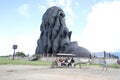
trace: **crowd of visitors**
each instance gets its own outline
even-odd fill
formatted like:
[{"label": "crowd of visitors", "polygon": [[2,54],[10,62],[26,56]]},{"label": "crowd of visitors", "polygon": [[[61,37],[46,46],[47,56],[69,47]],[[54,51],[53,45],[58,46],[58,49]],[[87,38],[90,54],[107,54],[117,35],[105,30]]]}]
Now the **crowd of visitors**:
[{"label": "crowd of visitors", "polygon": [[70,67],[74,67],[74,62],[76,61],[72,58],[68,58],[70,57],[66,58],[56,58],[55,62],[56,66],[60,67],[63,66]]}]

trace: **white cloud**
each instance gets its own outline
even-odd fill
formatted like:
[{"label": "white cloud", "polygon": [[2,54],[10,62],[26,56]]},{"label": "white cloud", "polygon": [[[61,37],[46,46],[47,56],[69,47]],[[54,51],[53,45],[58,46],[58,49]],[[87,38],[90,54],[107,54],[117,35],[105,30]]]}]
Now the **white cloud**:
[{"label": "white cloud", "polygon": [[31,16],[29,15],[29,11],[30,5],[28,4],[24,4],[20,6],[19,5],[18,12],[22,15],[27,17]]},{"label": "white cloud", "polygon": [[83,45],[92,51],[101,51],[105,50],[110,51],[116,48],[120,48],[120,40],[119,36],[120,32],[119,30],[120,24],[120,14],[119,16],[120,12],[120,1],[112,1],[114,2],[109,2],[99,3],[93,6],[92,11],[88,16],[88,22],[85,30],[82,37],[81,38],[81,45]]},{"label": "white cloud", "polygon": [[41,5],[39,5],[39,9],[41,14],[44,14],[47,9],[45,6]]},{"label": "white cloud", "polygon": [[73,26],[74,22],[72,18],[68,16],[67,15],[65,22],[66,20],[66,26],[69,27]]},{"label": "white cloud", "polygon": [[65,10],[68,14],[70,16],[74,17],[75,16],[72,9],[69,5],[66,5]]},{"label": "white cloud", "polygon": [[77,2],[74,4],[77,6],[79,6],[79,3]]},{"label": "white cloud", "polygon": [[68,13],[66,14],[70,16],[73,18],[75,17],[75,13],[73,11],[72,7],[71,3],[72,5],[72,0],[64,0],[66,1],[65,5],[66,4],[64,8],[66,9],[64,10]]},{"label": "white cloud", "polygon": [[39,28],[38,26],[35,31],[37,32],[35,32],[30,34],[26,34],[22,35],[24,34],[18,35],[17,36],[17,37],[14,36],[10,38],[2,37],[0,42],[1,46],[0,51],[0,56],[3,55],[12,55],[13,53],[12,45],[14,44],[18,45],[18,49],[17,47],[16,52],[18,51],[22,51],[27,55],[28,54],[32,55],[36,52],[35,51],[37,45],[37,41],[40,35]]},{"label": "white cloud", "polygon": [[[22,51],[27,54],[34,54],[35,52],[35,51],[37,44],[37,40],[39,36],[40,35],[35,36],[37,35],[35,34],[31,35],[24,35],[20,36],[16,39],[16,43],[18,46],[17,52],[18,51]],[[36,45],[35,46],[35,44],[36,44]]]},{"label": "white cloud", "polygon": [[57,3],[53,0],[47,0],[48,5],[49,7],[57,5],[55,4]]},{"label": "white cloud", "polygon": [[71,8],[72,4],[71,6],[72,2],[72,0],[47,0],[48,5],[49,7],[54,6],[61,6],[59,7],[63,8],[64,12],[67,13],[66,17],[66,21],[69,27],[72,27],[74,23],[74,19],[76,16],[74,12],[73,11],[72,6]]},{"label": "white cloud", "polygon": [[56,0],[56,2],[58,5],[65,6],[66,5],[65,0]]},{"label": "white cloud", "polygon": [[49,7],[54,6],[60,6],[64,7],[66,5],[66,1],[68,0],[46,0]]},{"label": "white cloud", "polygon": [[3,55],[7,55],[5,54],[10,55],[8,54],[13,53],[12,50],[13,52],[12,47],[13,46],[9,44],[12,44],[11,41],[6,38],[1,38],[0,44],[1,44],[0,52],[0,56]]},{"label": "white cloud", "polygon": [[76,16],[74,12],[73,11],[72,6],[71,8],[72,4],[72,0],[66,0],[66,4],[65,2],[66,6],[65,4],[64,8],[66,15],[67,13],[66,18],[66,23],[67,27],[72,27],[74,23],[74,20]]}]

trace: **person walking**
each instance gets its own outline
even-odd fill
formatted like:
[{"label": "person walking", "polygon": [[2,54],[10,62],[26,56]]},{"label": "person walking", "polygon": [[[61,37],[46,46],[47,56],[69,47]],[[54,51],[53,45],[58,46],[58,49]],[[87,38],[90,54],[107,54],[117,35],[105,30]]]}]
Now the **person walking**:
[{"label": "person walking", "polygon": [[106,70],[107,72],[108,68],[108,64],[105,58],[103,61],[103,70]]}]

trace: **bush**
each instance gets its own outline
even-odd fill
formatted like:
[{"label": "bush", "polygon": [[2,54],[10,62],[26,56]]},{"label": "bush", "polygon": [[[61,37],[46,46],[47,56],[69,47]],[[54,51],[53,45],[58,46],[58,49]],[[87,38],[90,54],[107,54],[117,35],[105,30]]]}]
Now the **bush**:
[{"label": "bush", "polygon": [[16,56],[21,57],[25,57],[26,56],[25,53],[21,52],[16,52]]}]

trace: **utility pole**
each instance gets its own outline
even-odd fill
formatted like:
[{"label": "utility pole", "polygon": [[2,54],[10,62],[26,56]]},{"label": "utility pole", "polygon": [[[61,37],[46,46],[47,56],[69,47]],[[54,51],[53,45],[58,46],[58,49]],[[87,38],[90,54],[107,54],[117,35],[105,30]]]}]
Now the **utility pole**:
[{"label": "utility pole", "polygon": [[104,50],[104,57],[106,60],[106,52]]}]

